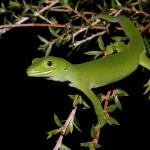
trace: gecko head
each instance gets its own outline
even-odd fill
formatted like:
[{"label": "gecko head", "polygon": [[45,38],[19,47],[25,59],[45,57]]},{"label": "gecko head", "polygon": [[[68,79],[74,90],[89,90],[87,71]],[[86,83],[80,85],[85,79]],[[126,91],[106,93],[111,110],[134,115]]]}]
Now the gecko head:
[{"label": "gecko head", "polygon": [[64,81],[66,77],[68,74],[69,68],[71,65],[71,63],[70,63],[64,59],[62,58],[50,56],[46,57],[38,58],[33,59],[32,64],[32,65],[27,68],[27,74],[28,76],[37,77],[47,77],[48,79],[55,80]]}]

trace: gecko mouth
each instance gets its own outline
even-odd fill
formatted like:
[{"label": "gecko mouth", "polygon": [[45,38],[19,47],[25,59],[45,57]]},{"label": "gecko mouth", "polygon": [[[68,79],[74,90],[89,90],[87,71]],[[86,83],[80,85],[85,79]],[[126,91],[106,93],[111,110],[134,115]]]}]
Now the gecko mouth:
[{"label": "gecko mouth", "polygon": [[47,74],[51,73],[53,70],[43,71],[39,71],[31,70],[27,70],[27,74],[28,76],[32,76],[36,77],[36,76],[38,77],[42,77],[43,75],[43,77]]}]

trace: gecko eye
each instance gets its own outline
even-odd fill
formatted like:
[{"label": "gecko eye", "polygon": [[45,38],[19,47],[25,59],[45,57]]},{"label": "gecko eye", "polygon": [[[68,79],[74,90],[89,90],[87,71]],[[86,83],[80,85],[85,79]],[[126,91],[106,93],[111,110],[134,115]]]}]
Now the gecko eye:
[{"label": "gecko eye", "polygon": [[51,61],[47,61],[47,65],[50,66],[52,65],[52,62]]}]

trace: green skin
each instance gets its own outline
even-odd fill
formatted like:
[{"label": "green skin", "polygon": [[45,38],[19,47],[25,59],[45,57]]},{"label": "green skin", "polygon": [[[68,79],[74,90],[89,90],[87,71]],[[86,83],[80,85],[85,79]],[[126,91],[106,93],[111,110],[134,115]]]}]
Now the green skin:
[{"label": "green skin", "polygon": [[94,107],[95,113],[96,113],[98,122],[97,125],[99,128],[106,122],[106,118],[104,114],[103,109],[100,102],[97,97],[91,89],[94,88],[104,86],[122,79],[129,75],[136,70],[139,64],[145,67],[150,71],[150,60],[145,54],[145,47],[141,35],[130,21],[129,19],[124,16],[120,16],[115,18],[111,18],[107,16],[101,14],[100,18],[113,22],[119,22],[123,29],[126,35],[129,39],[128,45],[126,45],[126,49],[119,53],[113,54],[109,56],[104,58],[100,58],[95,60],[79,64],[72,64],[66,60],[61,58],[50,56],[41,58],[37,58],[32,61],[32,65],[27,69],[27,75],[35,77],[45,77],[51,80],[59,81],[61,82],[65,81],[69,81],[70,83],[69,85],[78,89],[82,91],[89,99],[92,103]]}]

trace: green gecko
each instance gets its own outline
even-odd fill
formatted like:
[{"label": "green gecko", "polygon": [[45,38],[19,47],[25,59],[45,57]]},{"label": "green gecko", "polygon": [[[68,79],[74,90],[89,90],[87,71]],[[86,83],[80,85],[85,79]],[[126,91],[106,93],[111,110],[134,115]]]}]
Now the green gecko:
[{"label": "green gecko", "polygon": [[109,18],[103,14],[100,18],[113,22],[119,22],[130,42],[126,45],[125,50],[118,53],[113,54],[106,57],[79,64],[72,64],[66,60],[62,58],[50,56],[40,58],[36,58],[32,61],[32,65],[27,68],[27,75],[34,77],[45,77],[50,80],[59,81],[61,82],[66,81],[70,82],[69,86],[74,87],[78,89],[84,93],[89,99],[92,103],[97,117],[97,122],[98,122],[96,127],[100,128],[105,123],[107,118],[104,114],[103,109],[100,102],[97,97],[92,90],[94,88],[101,87],[117,81],[122,79],[126,77],[136,70],[139,64],[143,66],[150,70],[150,60],[145,54],[145,46],[142,38],[140,34],[135,27],[130,21],[127,17],[123,16]]}]

